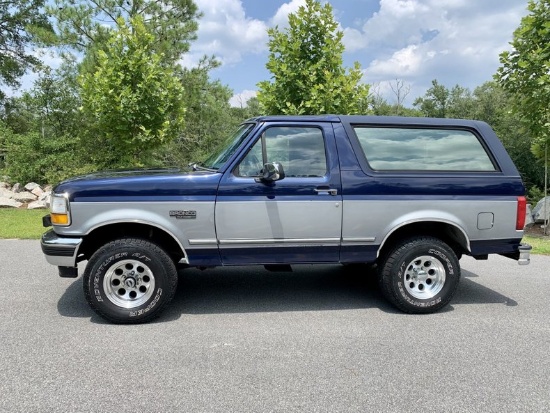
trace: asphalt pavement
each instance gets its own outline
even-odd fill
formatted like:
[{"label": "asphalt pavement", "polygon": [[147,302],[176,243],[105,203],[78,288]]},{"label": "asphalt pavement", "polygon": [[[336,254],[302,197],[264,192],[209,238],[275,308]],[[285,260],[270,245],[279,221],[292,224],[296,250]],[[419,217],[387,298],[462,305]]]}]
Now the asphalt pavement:
[{"label": "asphalt pavement", "polygon": [[81,279],[59,279],[56,268],[46,263],[37,241],[0,239],[0,412],[133,412],[301,412],[530,412],[550,412],[550,256],[532,256],[531,265],[521,266],[506,257],[492,256],[486,261],[476,261],[468,257],[462,258],[463,278],[451,305],[439,313],[428,315],[405,315],[386,304],[373,280],[340,266],[297,266],[293,272],[269,272],[260,267],[182,271],[176,297],[160,319],[148,324],[128,326],[107,324],[90,310],[83,296]]}]

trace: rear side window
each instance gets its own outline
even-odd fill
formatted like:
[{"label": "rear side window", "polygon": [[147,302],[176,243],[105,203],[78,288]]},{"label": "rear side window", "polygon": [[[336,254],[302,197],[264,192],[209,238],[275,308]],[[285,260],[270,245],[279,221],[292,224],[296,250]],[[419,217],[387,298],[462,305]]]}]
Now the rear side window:
[{"label": "rear side window", "polygon": [[397,128],[389,127],[381,128],[361,126],[355,126],[354,129],[366,158],[371,168],[380,171],[400,170],[421,171],[495,171],[496,169],[485,149],[475,134],[466,130],[406,128]]}]

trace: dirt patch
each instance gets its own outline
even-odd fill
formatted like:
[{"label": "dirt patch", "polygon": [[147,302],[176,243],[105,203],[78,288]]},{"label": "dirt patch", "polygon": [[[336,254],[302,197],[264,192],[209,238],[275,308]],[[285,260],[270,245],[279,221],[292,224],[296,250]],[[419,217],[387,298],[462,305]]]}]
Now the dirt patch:
[{"label": "dirt patch", "polygon": [[538,223],[533,225],[529,228],[525,230],[525,234],[534,237],[541,238],[550,239],[550,227],[547,231],[547,234],[545,234],[545,229],[540,227],[543,224]]}]

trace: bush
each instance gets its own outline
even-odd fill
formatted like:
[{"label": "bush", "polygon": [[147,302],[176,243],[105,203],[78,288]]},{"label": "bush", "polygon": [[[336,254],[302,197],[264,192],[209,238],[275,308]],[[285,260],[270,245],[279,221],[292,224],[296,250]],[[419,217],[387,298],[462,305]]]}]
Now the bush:
[{"label": "bush", "polygon": [[91,165],[80,162],[81,157],[78,151],[78,140],[67,137],[52,139],[43,139],[36,131],[22,135],[11,135],[6,145],[5,166],[4,172],[15,182],[35,182],[41,184],[54,184],[68,177],[92,171],[94,169]]},{"label": "bush", "polygon": [[529,190],[527,196],[528,202],[533,205],[533,206],[537,204],[537,202],[543,198],[544,198],[544,192],[536,186],[532,186]]}]

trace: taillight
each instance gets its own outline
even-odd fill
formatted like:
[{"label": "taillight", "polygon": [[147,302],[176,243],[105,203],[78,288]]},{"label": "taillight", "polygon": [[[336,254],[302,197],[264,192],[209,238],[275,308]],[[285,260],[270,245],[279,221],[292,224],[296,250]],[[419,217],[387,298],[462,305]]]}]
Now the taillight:
[{"label": "taillight", "polygon": [[526,214],[527,202],[526,197],[520,195],[517,199],[517,211],[516,226],[516,230],[523,230],[525,225]]}]

